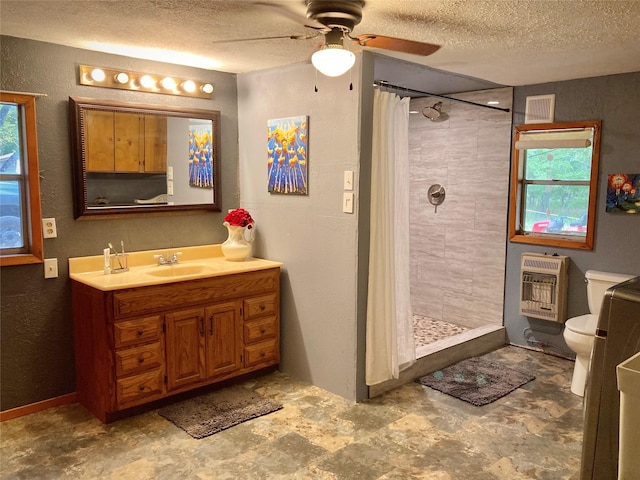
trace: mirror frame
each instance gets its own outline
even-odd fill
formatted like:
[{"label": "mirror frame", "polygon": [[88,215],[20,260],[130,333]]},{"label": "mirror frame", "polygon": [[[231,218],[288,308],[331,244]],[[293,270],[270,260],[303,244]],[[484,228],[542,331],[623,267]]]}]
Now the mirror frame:
[{"label": "mirror frame", "polygon": [[[220,166],[221,162],[220,135],[220,111],[135,103],[80,97],[69,97],[70,128],[74,195],[74,219],[91,219],[142,216],[152,216],[203,212],[210,211],[221,212],[221,198]],[[212,203],[196,204],[172,205],[163,204],[157,205],[134,206],[123,208],[105,206],[98,209],[89,208],[87,197],[87,187],[86,183],[87,175],[84,146],[85,142],[84,136],[83,113],[85,109],[117,111],[139,113],[165,114],[171,117],[191,118],[211,120],[214,139],[214,147],[215,157],[213,174],[214,180]]]}]

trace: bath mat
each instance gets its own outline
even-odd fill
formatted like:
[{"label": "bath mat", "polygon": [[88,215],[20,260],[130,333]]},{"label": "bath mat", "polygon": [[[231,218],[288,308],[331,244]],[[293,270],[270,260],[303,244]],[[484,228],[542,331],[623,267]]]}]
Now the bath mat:
[{"label": "bath mat", "polygon": [[209,393],[161,408],[158,413],[185,431],[194,438],[199,439],[206,437],[244,422],[273,412],[283,408],[282,404],[273,400],[265,398],[253,391],[242,387],[232,387]]},{"label": "bath mat", "polygon": [[535,376],[507,367],[503,364],[480,357],[474,357],[459,362],[455,364],[418,379],[419,383],[477,406],[486,405],[506,395],[535,378]]}]

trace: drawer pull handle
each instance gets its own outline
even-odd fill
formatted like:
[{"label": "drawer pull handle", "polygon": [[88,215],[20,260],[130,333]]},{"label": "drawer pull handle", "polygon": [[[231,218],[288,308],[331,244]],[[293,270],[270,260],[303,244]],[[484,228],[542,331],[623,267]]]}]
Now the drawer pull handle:
[{"label": "drawer pull handle", "polygon": [[139,387],[139,391],[143,392],[145,389],[145,385],[140,385]]},{"label": "drawer pull handle", "polygon": [[140,357],[139,359],[138,357],[138,363],[140,364],[144,363],[144,358]]},{"label": "drawer pull handle", "polygon": [[142,336],[144,333],[144,331],[142,330],[137,330],[136,334],[137,334],[138,337]]},{"label": "drawer pull handle", "polygon": [[262,305],[259,306],[261,307],[259,307],[261,311],[264,311],[266,307],[263,303]]},{"label": "drawer pull handle", "polygon": [[260,354],[261,357],[264,357],[266,355],[264,351],[261,351]]},{"label": "drawer pull handle", "polygon": [[266,330],[265,328],[261,328],[260,332],[262,333],[260,334],[265,334]]}]

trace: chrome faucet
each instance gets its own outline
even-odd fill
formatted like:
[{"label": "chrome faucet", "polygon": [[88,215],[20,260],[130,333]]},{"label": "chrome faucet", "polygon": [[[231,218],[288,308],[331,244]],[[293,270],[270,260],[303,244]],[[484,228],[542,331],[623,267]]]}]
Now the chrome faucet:
[{"label": "chrome faucet", "polygon": [[157,254],[153,257],[158,260],[157,266],[167,265],[171,265],[179,263],[178,257],[183,254],[181,252],[176,252],[172,254]]}]

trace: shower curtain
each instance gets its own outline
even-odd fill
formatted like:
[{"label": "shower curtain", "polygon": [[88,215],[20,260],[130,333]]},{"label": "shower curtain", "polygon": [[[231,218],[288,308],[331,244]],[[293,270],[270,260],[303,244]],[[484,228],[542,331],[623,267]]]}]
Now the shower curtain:
[{"label": "shower curtain", "polygon": [[409,290],[409,163],[408,147],[409,97],[401,99],[398,95],[376,89],[374,93],[371,195],[370,243],[366,336],[366,385],[373,385],[398,377],[401,370],[412,364],[416,358]]}]

